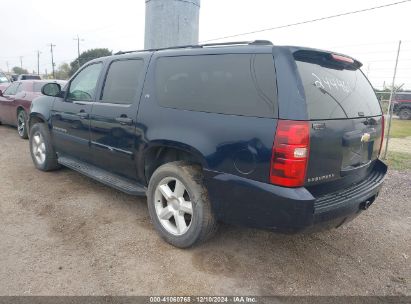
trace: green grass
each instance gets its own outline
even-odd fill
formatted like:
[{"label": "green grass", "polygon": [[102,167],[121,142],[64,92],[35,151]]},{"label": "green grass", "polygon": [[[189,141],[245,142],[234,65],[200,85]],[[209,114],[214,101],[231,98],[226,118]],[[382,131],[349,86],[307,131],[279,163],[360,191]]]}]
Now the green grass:
[{"label": "green grass", "polygon": [[[410,136],[411,136],[411,120],[405,120],[393,119],[392,122],[390,136],[396,138],[404,138]],[[388,120],[386,123],[388,127]]]},{"label": "green grass", "polygon": [[398,170],[402,170],[411,169],[411,154],[407,153],[396,152],[390,151],[387,156],[387,160],[385,161],[388,165],[390,169]]}]

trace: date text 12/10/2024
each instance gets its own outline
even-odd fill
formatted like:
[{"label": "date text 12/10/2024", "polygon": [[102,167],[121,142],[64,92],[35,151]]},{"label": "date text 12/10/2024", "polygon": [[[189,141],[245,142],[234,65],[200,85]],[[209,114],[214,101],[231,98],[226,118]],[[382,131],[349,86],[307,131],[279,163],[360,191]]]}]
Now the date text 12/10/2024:
[{"label": "date text 12/10/2024", "polygon": [[159,297],[154,296],[149,299],[150,303],[258,303],[258,299],[256,297],[244,296],[232,296],[228,297],[224,296],[170,296],[157,296]]}]

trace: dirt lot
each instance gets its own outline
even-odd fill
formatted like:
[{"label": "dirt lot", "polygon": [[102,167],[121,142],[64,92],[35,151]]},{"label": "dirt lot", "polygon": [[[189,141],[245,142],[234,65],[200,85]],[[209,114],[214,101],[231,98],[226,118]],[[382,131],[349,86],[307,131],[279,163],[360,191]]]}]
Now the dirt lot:
[{"label": "dirt lot", "polygon": [[0,125],[0,198],[0,295],[160,295],[194,295],[239,294],[260,295],[411,295],[411,187],[411,171],[390,171],[382,194],[374,205],[354,221],[339,229],[310,235],[285,236],[268,232],[223,225],[214,239],[195,249],[181,250],[171,247],[159,238],[151,225],[144,199],[137,199],[99,184],[68,169],[46,174],[34,169],[29,154],[28,142],[19,139],[14,129]]}]

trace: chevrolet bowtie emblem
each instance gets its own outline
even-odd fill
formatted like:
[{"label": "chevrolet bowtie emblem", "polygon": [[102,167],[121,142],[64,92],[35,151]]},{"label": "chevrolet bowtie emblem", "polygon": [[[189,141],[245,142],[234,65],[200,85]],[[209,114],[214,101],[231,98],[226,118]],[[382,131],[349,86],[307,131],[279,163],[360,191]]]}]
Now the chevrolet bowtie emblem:
[{"label": "chevrolet bowtie emblem", "polygon": [[364,133],[361,138],[361,142],[369,142],[371,137],[372,136],[368,133]]}]

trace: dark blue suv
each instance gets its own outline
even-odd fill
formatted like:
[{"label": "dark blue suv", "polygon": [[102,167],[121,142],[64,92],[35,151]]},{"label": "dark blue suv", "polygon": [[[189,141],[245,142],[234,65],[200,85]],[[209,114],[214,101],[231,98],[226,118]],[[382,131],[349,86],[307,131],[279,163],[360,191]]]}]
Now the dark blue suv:
[{"label": "dark blue suv", "polygon": [[275,46],[266,41],[236,43],[186,46],[166,49],[129,52],[94,60],[85,64],[62,89],[54,82],[43,87],[43,96],[33,102],[29,119],[31,156],[36,167],[44,171],[57,169],[61,165],[71,168],[99,181],[132,195],[147,196],[149,213],[158,232],[168,243],[184,248],[205,240],[215,231],[219,221],[286,232],[338,227],[369,207],[378,195],[388,167],[378,159],[383,138],[384,122],[379,103],[369,82],[360,69],[361,63],[347,56],[326,51],[297,47]]}]

